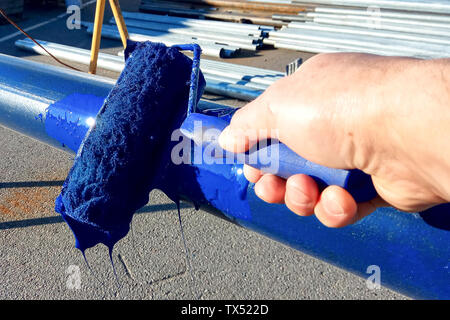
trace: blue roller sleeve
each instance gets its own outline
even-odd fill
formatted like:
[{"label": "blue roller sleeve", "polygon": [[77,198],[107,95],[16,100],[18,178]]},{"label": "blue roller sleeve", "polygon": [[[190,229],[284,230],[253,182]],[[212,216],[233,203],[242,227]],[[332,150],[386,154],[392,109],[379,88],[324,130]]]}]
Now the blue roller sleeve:
[{"label": "blue roller sleeve", "polygon": [[[196,146],[201,146],[204,150],[206,145],[211,150],[215,150],[215,158],[220,157],[232,159],[239,163],[245,163],[266,173],[270,173],[286,179],[295,174],[305,174],[313,177],[321,189],[331,185],[335,185],[345,188],[354,198],[356,202],[363,202],[373,199],[377,194],[370,176],[359,170],[347,170],[325,167],[309,161],[303,158],[282,143],[262,141],[257,147],[253,148],[244,154],[232,154],[221,149],[217,142],[219,134],[229,123],[225,120],[218,117],[210,116],[198,113],[193,113],[186,118],[181,127],[182,133],[195,142]],[[208,140],[204,140],[206,136]]]}]

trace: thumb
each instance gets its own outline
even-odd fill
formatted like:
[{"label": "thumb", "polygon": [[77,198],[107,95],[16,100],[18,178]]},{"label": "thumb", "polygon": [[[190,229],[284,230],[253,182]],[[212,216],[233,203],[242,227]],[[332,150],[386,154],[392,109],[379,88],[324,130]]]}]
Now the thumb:
[{"label": "thumb", "polygon": [[236,111],[228,127],[224,129],[219,137],[219,144],[224,149],[236,153],[244,152],[248,150],[260,140],[271,138],[278,139],[278,132],[275,126],[275,118],[265,98],[265,93],[258,97],[258,98]]}]

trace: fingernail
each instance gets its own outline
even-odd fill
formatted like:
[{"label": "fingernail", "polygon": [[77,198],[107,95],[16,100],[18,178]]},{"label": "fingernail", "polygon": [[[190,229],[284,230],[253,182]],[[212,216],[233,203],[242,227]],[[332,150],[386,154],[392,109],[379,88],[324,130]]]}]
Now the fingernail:
[{"label": "fingernail", "polygon": [[342,215],[344,214],[344,210],[338,201],[332,198],[324,198],[323,201],[323,206],[326,212],[331,215]]}]

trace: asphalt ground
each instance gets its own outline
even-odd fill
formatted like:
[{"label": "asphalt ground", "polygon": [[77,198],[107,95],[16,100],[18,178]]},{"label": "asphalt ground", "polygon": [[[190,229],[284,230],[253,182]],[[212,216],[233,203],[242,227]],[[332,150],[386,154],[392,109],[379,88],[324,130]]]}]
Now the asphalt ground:
[{"label": "asphalt ground", "polygon": [[[405,299],[406,297],[386,288],[371,290],[366,286],[366,280],[265,237],[186,204],[182,206],[181,214],[192,267],[191,272],[187,266],[175,205],[162,192],[152,191],[149,203],[134,216],[131,233],[116,245],[112,256],[117,277],[115,277],[106,247],[100,245],[85,252],[90,269],[80,252],[74,248],[74,238],[68,227],[54,210],[54,201],[72,164],[72,156],[0,126],[0,299],[261,299]],[[35,38],[89,49],[91,38],[84,30],[68,30],[64,17],[28,31]],[[285,65],[301,55],[305,60],[312,55],[291,51],[267,49],[252,55],[227,61],[283,71]],[[15,48],[14,41],[24,36],[8,37],[17,30],[8,25],[1,25],[0,30],[0,52],[50,64],[58,64],[49,58],[21,51]],[[22,19],[17,22],[25,29],[53,19],[65,11],[61,9],[35,8],[26,10]],[[115,54],[121,50],[121,42],[103,39],[101,51]],[[238,107],[244,105],[242,101],[207,95],[206,99]],[[82,12],[82,20],[92,20],[92,8]],[[119,74],[99,69],[98,74],[114,78]],[[134,1],[121,6],[126,10],[133,9]],[[86,71],[87,66],[70,63]]]}]

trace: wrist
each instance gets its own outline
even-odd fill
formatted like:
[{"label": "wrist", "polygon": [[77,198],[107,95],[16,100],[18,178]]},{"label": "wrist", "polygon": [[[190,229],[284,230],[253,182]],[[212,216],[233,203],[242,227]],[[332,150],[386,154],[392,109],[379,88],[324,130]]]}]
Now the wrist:
[{"label": "wrist", "polygon": [[391,151],[397,158],[401,159],[406,167],[428,184],[429,190],[444,202],[450,202],[450,140],[446,137],[450,137],[450,80],[447,76],[450,72],[450,63],[448,59],[432,60],[420,60],[410,59],[403,61],[397,76],[391,79],[396,82],[391,85],[389,90],[392,90],[388,96],[389,101],[384,100],[384,108],[381,108],[385,118],[385,131],[389,133],[388,138],[391,143]]}]

